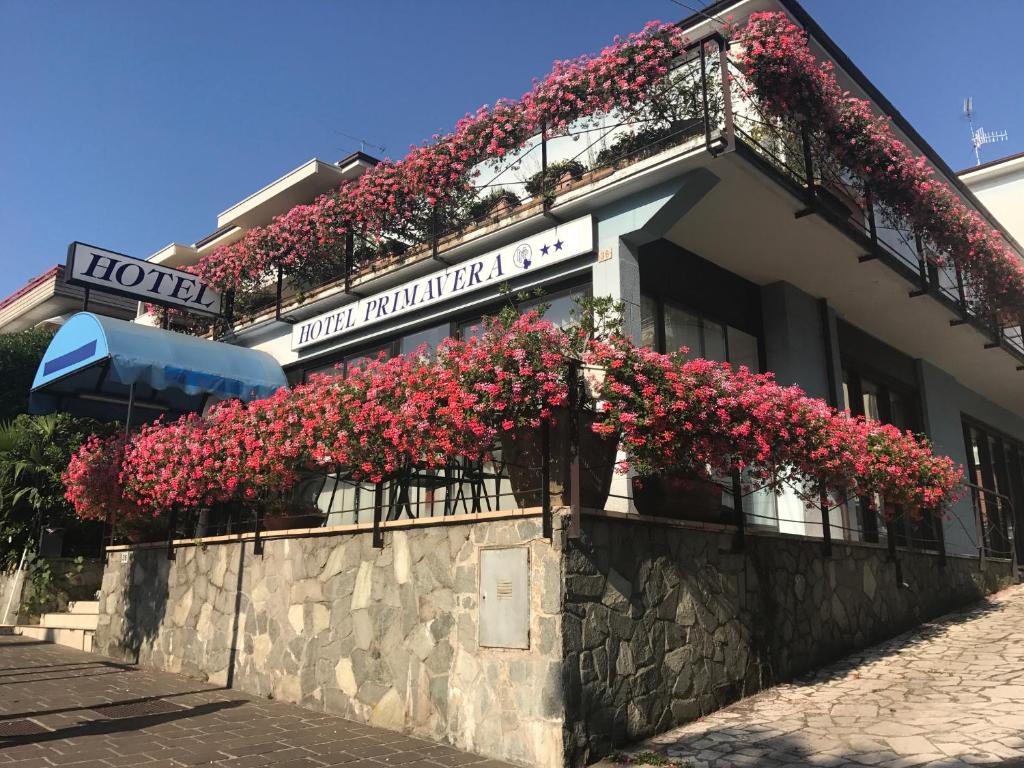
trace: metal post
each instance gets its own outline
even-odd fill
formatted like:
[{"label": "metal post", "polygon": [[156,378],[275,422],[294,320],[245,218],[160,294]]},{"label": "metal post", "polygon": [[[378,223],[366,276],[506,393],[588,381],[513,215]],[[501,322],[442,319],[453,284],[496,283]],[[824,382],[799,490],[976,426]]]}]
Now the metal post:
[{"label": "metal post", "polygon": [[927,262],[924,252],[923,244],[919,233],[916,230],[914,234],[916,252],[918,257],[919,277],[921,284],[920,288],[909,293],[911,298],[917,297],[927,294],[929,287],[929,274]]},{"label": "metal post", "polygon": [[125,444],[127,442],[129,437],[131,421],[133,413],[135,389],[135,384],[134,382],[130,385],[129,392],[129,396],[124,435]]},{"label": "metal post", "polygon": [[276,285],[276,295],[275,320],[280,321],[281,319],[282,300],[283,292],[283,267],[279,264],[277,268]]},{"label": "metal post", "polygon": [[542,510],[542,529],[544,538],[551,539],[553,535],[552,516],[550,492],[550,419],[546,417],[542,420],[541,429],[541,488]]},{"label": "metal post", "polygon": [[707,151],[712,152],[711,143],[710,111],[709,106],[707,77],[706,54],[704,42],[699,44],[699,57],[701,76],[701,81],[702,103],[705,133],[705,143]]},{"label": "metal post", "polygon": [[888,553],[890,561],[894,564],[895,574],[897,582],[897,586],[902,588],[904,584],[902,568],[902,564],[897,552],[896,545],[896,532],[893,519],[886,518],[887,543]]},{"label": "metal post", "polygon": [[941,514],[937,514],[933,517],[936,527],[936,539],[939,555],[939,562],[941,567],[947,566],[947,557],[944,532],[943,517]]},{"label": "metal post", "polygon": [[745,551],[745,530],[746,524],[740,473],[738,469],[734,469],[732,475],[732,483],[733,505],[737,530],[734,538],[733,551]]},{"label": "metal post", "polygon": [[810,137],[810,130],[806,120],[801,123],[801,134],[803,149],[803,155],[806,178],[806,199],[808,211],[813,211],[815,199],[815,186],[814,171]]},{"label": "metal post", "polygon": [[976,530],[977,542],[979,553],[979,569],[984,570],[985,565],[987,545],[982,514],[982,501],[980,489],[972,489],[972,497],[977,498],[977,504],[974,505],[976,524]]},{"label": "metal post", "polygon": [[383,499],[383,482],[376,482],[374,492],[374,510],[372,540],[372,546],[376,549],[383,549],[383,534],[381,526]]},{"label": "metal post", "polygon": [[581,426],[580,368],[578,362],[574,360],[568,365],[569,400],[568,404],[569,414],[569,459],[568,464],[570,496],[570,519],[567,534],[568,538],[579,538],[581,534],[581,473],[580,458]]},{"label": "metal post", "polygon": [[261,507],[257,503],[255,513],[254,536],[254,554],[257,555],[262,556],[264,552],[264,543],[261,535],[262,533],[262,518]]},{"label": "metal post", "polygon": [[347,229],[345,237],[344,276],[344,289],[346,294],[350,292],[351,288],[351,277],[353,265],[354,247],[354,235],[351,229]]},{"label": "metal post", "polygon": [[88,311],[89,302],[90,298],[90,289],[87,285],[84,289],[84,293],[82,310],[83,312]]},{"label": "metal post", "polygon": [[820,487],[819,496],[819,501],[822,517],[823,541],[823,549],[825,557],[831,557],[832,553],[832,543],[831,528],[829,516],[829,498],[827,489],[823,482]]},{"label": "metal post", "polygon": [[723,112],[725,140],[725,147],[720,151],[724,152],[735,147],[734,134],[734,123],[730,84],[731,80],[728,67],[728,42],[719,38],[719,54],[721,73],[721,84],[723,99]]},{"label": "metal post", "polygon": [[178,512],[177,507],[172,507],[170,513],[168,527],[167,552],[167,560],[175,560],[174,543],[174,538],[176,533]]}]

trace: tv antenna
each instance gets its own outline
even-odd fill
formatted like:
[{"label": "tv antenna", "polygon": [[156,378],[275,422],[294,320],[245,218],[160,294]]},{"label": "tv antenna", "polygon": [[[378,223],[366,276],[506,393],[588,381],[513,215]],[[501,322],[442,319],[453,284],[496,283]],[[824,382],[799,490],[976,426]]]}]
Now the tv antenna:
[{"label": "tv antenna", "polygon": [[337,130],[335,130],[336,133],[346,138],[359,143],[361,152],[365,153],[365,148],[369,147],[373,149],[379,150],[382,154],[386,152],[386,148],[383,146],[374,144],[362,138]]},{"label": "tv antenna", "polygon": [[968,97],[964,100],[963,111],[964,117],[968,120],[971,132],[971,141],[976,160],[976,164],[981,166],[980,151],[981,147],[985,145],[1008,140],[1008,135],[1007,131],[987,131],[982,127],[974,128],[974,110],[972,97]]}]

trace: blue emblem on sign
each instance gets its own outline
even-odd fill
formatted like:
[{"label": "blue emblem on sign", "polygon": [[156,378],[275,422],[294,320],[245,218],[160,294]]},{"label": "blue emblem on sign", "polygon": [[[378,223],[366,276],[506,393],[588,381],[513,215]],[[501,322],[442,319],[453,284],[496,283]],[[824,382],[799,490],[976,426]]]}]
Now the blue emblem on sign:
[{"label": "blue emblem on sign", "polygon": [[527,269],[531,266],[532,258],[532,249],[529,244],[523,243],[517,247],[513,255],[513,262],[518,268]]}]

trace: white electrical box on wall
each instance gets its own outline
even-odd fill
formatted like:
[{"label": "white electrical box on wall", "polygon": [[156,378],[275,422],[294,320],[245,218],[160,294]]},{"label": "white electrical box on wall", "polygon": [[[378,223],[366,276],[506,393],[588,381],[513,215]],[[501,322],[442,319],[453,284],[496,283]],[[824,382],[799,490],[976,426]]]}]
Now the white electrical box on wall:
[{"label": "white electrical box on wall", "polygon": [[479,612],[479,629],[478,644],[482,647],[525,649],[530,647],[529,547],[511,547],[507,548],[484,549],[480,551]]}]

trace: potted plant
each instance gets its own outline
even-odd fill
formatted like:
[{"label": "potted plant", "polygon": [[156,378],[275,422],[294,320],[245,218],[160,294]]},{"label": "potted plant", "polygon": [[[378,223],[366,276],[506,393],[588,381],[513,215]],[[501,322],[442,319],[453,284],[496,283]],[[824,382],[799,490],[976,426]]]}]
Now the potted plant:
[{"label": "potted plant", "polygon": [[[495,317],[485,319],[483,333],[467,341],[446,343],[439,352],[439,362],[457,371],[464,388],[475,397],[474,412],[497,435],[501,450],[501,463],[505,467],[517,505],[531,508],[542,504],[543,429],[549,429],[549,493],[553,504],[569,504],[569,491],[566,482],[570,444],[569,386],[581,387],[579,378],[569,381],[569,362],[575,357],[570,333],[543,319],[541,311],[530,311],[520,315],[511,307]],[[581,464],[581,505],[603,509],[610,488],[616,445],[615,438],[592,429],[599,416],[592,408],[583,408],[579,414],[579,452]]]},{"label": "potted plant", "polygon": [[556,193],[562,191],[576,181],[580,180],[587,169],[582,162],[574,159],[561,161],[548,165],[547,169],[539,171],[529,178],[525,183],[525,191],[532,196],[540,196],[548,200],[553,199]]},{"label": "potted plant", "polygon": [[520,204],[519,196],[509,190],[495,190],[473,202],[469,207],[468,213],[471,219],[478,220],[490,216],[500,218],[509,214]]},{"label": "potted plant", "polygon": [[279,495],[266,500],[261,504],[261,527],[266,530],[277,530],[300,529],[321,527],[326,519],[326,515],[311,501],[294,498],[290,495]]},{"label": "potted plant", "polygon": [[619,335],[589,345],[588,362],[604,369],[606,376],[594,382],[606,421],[598,429],[618,433],[627,456],[622,469],[633,469],[634,502],[641,514],[723,522],[722,489],[714,478],[728,473],[736,441],[728,426],[728,414],[723,414],[718,404],[732,373],[728,366],[704,360],[687,360],[682,354],[664,355],[636,346]]}]

